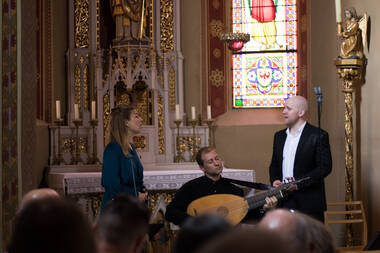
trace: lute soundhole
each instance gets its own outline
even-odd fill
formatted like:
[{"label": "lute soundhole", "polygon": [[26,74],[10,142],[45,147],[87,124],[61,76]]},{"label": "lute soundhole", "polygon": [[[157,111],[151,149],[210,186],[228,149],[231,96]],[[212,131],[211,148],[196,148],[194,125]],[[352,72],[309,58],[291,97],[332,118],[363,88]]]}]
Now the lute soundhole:
[{"label": "lute soundhole", "polygon": [[224,206],[219,206],[216,211],[218,215],[223,216],[221,217],[225,217],[227,216],[229,212],[227,208]]}]

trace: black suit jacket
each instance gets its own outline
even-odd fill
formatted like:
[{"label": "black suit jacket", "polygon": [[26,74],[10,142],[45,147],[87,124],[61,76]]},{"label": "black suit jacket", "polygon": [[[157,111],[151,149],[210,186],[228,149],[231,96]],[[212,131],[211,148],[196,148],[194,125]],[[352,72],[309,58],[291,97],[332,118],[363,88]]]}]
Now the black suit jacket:
[{"label": "black suit jacket", "polygon": [[[312,179],[298,185],[299,190],[288,196],[283,202],[283,207],[294,209],[310,215],[320,220],[323,220],[323,211],[326,210],[326,204],[324,178],[329,175],[332,169],[332,161],[328,133],[323,130],[306,123],[302,133],[297,147],[294,164],[294,178],[297,180],[308,176]],[[286,128],[275,134],[274,139],[272,160],[270,167],[270,180],[272,184],[276,180],[282,181],[282,166],[284,145],[287,137]]]}]

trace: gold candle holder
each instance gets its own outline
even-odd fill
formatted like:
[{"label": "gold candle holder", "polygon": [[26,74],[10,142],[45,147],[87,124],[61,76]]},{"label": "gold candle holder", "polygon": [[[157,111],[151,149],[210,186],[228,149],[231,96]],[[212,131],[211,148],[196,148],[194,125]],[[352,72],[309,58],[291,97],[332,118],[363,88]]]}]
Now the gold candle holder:
[{"label": "gold candle holder", "polygon": [[96,127],[98,124],[98,120],[94,119],[95,120],[90,120],[89,122],[92,127],[92,131],[93,133],[92,138],[93,142],[92,147],[93,145],[92,151],[93,149],[92,157],[90,157],[89,155],[88,164],[96,164],[100,163],[100,162],[97,156],[97,144]]},{"label": "gold candle holder", "polygon": [[83,162],[80,156],[79,145],[79,126],[81,126],[83,121],[81,120],[83,119],[74,119],[73,122],[75,126],[76,130],[76,143],[75,148],[76,152],[75,157],[74,164],[83,163]]},{"label": "gold candle holder", "polygon": [[193,128],[193,136],[192,145],[193,143],[192,151],[193,153],[191,161],[194,162],[196,161],[196,156],[197,152],[196,141],[195,129],[197,122],[197,120],[191,120],[190,122]]},{"label": "gold candle holder", "polygon": [[[62,163],[66,164],[65,163],[61,150],[61,126],[63,123],[63,119],[58,119],[54,121],[57,126],[58,132],[58,134],[57,139],[58,137],[57,144],[58,145],[57,152],[57,157],[55,154],[55,138],[53,141],[53,165],[59,165]],[[53,137],[55,136],[55,132],[54,130]]]},{"label": "gold candle holder", "polygon": [[182,152],[180,140],[180,129],[179,131],[180,124],[183,122],[180,120],[175,120],[174,123],[176,124],[177,132],[176,143],[176,147],[177,155],[176,155],[174,160],[177,164],[178,163],[185,160],[184,159],[182,155]]},{"label": "gold candle holder", "polygon": [[69,145],[70,154],[71,156],[70,165],[76,164],[75,159],[75,154],[76,150],[75,145],[76,145],[76,141],[75,137],[72,136],[75,136],[75,131],[76,127],[74,127],[70,126],[70,130],[71,134],[72,137],[70,138],[68,143]]},{"label": "gold candle holder", "polygon": [[214,146],[212,135],[212,127],[214,121],[216,121],[212,119],[208,119],[205,121],[208,127],[209,131],[209,141],[208,145],[211,147],[215,147]]}]

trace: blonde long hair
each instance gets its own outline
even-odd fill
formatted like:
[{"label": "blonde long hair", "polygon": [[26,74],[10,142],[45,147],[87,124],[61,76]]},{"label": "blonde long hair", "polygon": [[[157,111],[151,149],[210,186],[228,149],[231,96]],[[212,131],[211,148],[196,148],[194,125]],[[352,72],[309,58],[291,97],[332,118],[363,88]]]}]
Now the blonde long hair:
[{"label": "blonde long hair", "polygon": [[110,141],[116,141],[122,148],[125,155],[128,155],[129,146],[128,133],[128,128],[126,127],[125,120],[130,120],[132,111],[137,108],[131,106],[123,105],[119,105],[111,110],[110,131]]}]

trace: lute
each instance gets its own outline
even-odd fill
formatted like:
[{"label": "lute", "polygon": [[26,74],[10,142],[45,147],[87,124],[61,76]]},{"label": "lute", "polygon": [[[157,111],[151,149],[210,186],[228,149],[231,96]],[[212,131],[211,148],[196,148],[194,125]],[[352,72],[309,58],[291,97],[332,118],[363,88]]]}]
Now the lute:
[{"label": "lute", "polygon": [[236,195],[230,194],[215,194],[206,196],[195,200],[190,203],[187,209],[187,214],[194,216],[205,213],[214,213],[219,215],[227,219],[231,224],[235,225],[239,223],[245,217],[249,210],[257,208],[262,206],[266,204],[265,198],[275,196],[278,200],[283,198],[291,192],[291,187],[299,183],[310,179],[310,177],[290,182],[271,189],[265,192],[244,198]]}]

